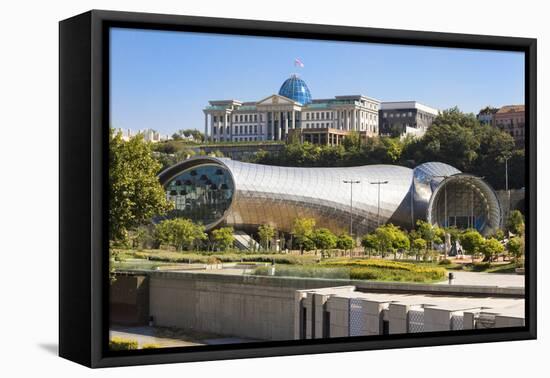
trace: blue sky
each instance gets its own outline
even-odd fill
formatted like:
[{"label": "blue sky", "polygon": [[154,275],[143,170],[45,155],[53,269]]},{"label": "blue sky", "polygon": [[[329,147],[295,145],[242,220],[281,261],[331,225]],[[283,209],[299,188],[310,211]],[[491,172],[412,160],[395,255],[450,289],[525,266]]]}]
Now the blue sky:
[{"label": "blue sky", "polygon": [[[244,101],[257,101],[277,92],[285,79],[292,73],[297,73],[306,81],[314,98],[329,98],[336,95],[361,94],[384,101],[398,101],[413,100],[441,109],[457,106],[467,112],[476,112],[486,105],[524,104],[524,57],[523,53],[357,43],[236,36],[126,29],[113,29],[111,33],[111,126],[134,129],[152,128],[169,135],[179,129],[191,128],[204,129],[204,116],[202,110],[210,100],[233,99]],[[294,67],[294,61],[298,57],[304,64],[304,68]]]}]

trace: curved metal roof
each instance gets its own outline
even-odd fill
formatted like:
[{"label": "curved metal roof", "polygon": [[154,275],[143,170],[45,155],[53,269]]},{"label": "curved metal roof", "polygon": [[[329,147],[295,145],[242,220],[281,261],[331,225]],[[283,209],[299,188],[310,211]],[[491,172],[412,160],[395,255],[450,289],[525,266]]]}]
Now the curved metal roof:
[{"label": "curved metal roof", "polygon": [[[378,224],[378,213],[380,225],[389,222],[409,228],[419,219],[429,219],[434,207],[433,197],[446,177],[464,176],[459,170],[447,164],[434,162],[426,163],[412,169],[406,167],[390,165],[372,165],[353,167],[323,168],[307,168],[272,166],[235,161],[227,158],[195,157],[167,169],[158,176],[164,186],[181,171],[203,164],[220,164],[228,169],[234,182],[235,191],[231,206],[224,216],[225,223],[232,226],[252,229],[262,224],[271,223],[282,231],[290,231],[294,220],[299,217],[315,217],[318,227],[326,227],[336,232],[349,231],[350,217],[353,215],[354,233],[360,235],[374,230]],[[489,201],[489,214],[491,227],[500,222],[500,206],[492,189],[481,180],[470,180]],[[350,212],[351,187],[343,180],[353,180],[361,182],[353,185],[353,213]],[[387,180],[387,184],[380,185],[380,193],[378,186],[372,183]],[[378,208],[378,194],[380,194],[380,205]]]}]

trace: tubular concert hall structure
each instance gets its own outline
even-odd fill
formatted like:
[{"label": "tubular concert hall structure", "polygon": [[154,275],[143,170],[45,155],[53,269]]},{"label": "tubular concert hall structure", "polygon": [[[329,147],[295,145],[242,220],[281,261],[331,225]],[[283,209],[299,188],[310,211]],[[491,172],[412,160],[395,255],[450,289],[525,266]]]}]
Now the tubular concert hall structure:
[{"label": "tubular concert hall structure", "polygon": [[[326,227],[334,232],[349,231],[352,219],[353,234],[361,235],[372,231],[379,225],[389,222],[409,229],[417,220],[422,219],[439,226],[455,226],[459,228],[474,228],[484,234],[490,234],[502,224],[502,210],[495,192],[482,178],[462,173],[455,168],[444,163],[432,162],[423,164],[413,169],[405,167],[388,165],[374,165],[340,168],[304,168],[269,166],[235,161],[225,158],[195,157],[168,168],[159,175],[160,182],[165,187],[168,198],[175,202],[175,209],[167,216],[188,218],[205,225],[207,230],[223,224],[245,231],[255,231],[259,225],[269,223],[284,232],[290,232],[295,218],[302,217],[314,218],[318,227]],[[351,198],[350,180],[355,181],[353,185],[353,202]]]}]

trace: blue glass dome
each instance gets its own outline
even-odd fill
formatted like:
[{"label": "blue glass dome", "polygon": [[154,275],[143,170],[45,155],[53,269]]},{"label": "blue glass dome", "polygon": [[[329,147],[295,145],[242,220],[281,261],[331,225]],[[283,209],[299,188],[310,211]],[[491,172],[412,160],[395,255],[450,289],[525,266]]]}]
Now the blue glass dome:
[{"label": "blue glass dome", "polygon": [[289,98],[303,105],[309,104],[312,101],[310,92],[308,87],[305,82],[296,75],[293,75],[285,81],[282,85],[279,91],[279,95]]}]

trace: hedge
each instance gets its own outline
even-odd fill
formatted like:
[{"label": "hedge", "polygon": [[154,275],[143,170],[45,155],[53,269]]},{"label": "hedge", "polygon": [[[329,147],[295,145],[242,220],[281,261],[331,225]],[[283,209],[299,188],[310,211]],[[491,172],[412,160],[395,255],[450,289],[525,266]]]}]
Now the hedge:
[{"label": "hedge", "polygon": [[131,339],[127,339],[120,337],[112,337],[109,342],[109,349],[114,351],[129,350],[133,350],[138,349],[138,342],[135,340]]}]

